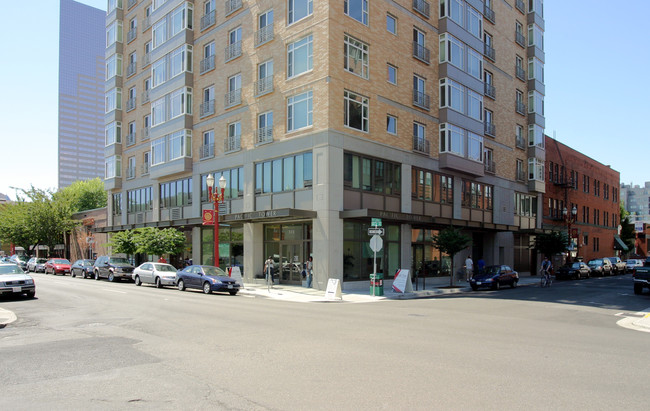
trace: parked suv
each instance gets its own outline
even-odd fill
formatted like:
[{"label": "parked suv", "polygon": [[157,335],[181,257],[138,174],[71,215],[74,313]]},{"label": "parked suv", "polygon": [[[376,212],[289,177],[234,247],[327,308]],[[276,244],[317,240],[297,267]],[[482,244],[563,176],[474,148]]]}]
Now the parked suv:
[{"label": "parked suv", "polygon": [[626,270],[626,263],[623,261],[618,257],[607,257],[603,258],[606,259],[610,261],[612,265],[612,274],[616,275],[621,274],[625,274]]},{"label": "parked suv", "polygon": [[107,278],[111,283],[117,279],[124,279],[131,280],[131,276],[134,269],[129,260],[123,257],[105,256],[101,256],[96,259],[93,267],[93,271],[95,280],[99,280],[102,278]]}]

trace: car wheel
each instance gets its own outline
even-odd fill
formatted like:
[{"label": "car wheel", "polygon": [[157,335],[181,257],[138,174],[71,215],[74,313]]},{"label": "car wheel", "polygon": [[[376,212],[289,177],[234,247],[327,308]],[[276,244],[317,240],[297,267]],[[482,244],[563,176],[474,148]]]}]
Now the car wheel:
[{"label": "car wheel", "polygon": [[478,290],[478,286],[474,285],[471,286],[471,287],[473,291],[477,291]]},{"label": "car wheel", "polygon": [[184,281],[182,279],[178,281],[177,286],[178,290],[180,291],[184,291],[185,289]]},{"label": "car wheel", "polygon": [[238,291],[229,291],[229,293],[231,296],[235,296],[236,295]]},{"label": "car wheel", "polygon": [[73,271],[71,271],[71,277],[76,278],[76,273]]},{"label": "car wheel", "polygon": [[109,282],[114,282],[115,280],[114,274],[113,272],[109,272],[108,279]]},{"label": "car wheel", "polygon": [[26,294],[28,298],[35,298],[35,291],[30,291],[32,292],[27,292],[27,294]]},{"label": "car wheel", "polygon": [[206,281],[203,285],[203,292],[206,294],[211,294],[212,292],[210,283]]},{"label": "car wheel", "polygon": [[47,267],[45,270],[44,268],[44,274],[47,275],[48,273]]},{"label": "car wheel", "polygon": [[634,284],[634,294],[635,294],[639,295],[643,293],[643,286],[640,284]]},{"label": "car wheel", "polygon": [[499,290],[501,288],[500,285],[499,281],[496,281],[493,286],[494,291],[495,290]]},{"label": "car wheel", "polygon": [[155,280],[155,284],[156,288],[162,288],[162,284],[160,278],[161,277],[156,277]]},{"label": "car wheel", "polygon": [[94,272],[94,276],[95,280],[99,281],[100,280],[100,276],[98,271],[97,270]]},{"label": "car wheel", "polygon": [[517,285],[518,281],[516,280],[514,280],[511,285],[512,288],[516,288],[518,284]]},{"label": "car wheel", "polygon": [[135,280],[135,285],[137,286],[141,286],[142,283],[140,277],[136,275],[135,279],[134,282]]}]

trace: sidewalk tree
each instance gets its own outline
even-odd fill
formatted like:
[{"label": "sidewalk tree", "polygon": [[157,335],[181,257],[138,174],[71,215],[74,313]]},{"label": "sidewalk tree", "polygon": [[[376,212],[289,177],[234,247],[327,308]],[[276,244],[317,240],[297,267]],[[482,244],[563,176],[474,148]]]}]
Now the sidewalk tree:
[{"label": "sidewalk tree", "polygon": [[433,246],[450,257],[451,261],[450,286],[453,287],[454,283],[454,277],[455,273],[454,268],[454,255],[466,248],[470,245],[471,241],[470,237],[464,234],[458,229],[451,226],[440,231],[438,235],[433,235],[431,238]]},{"label": "sidewalk tree", "polygon": [[111,234],[110,242],[108,244],[112,249],[113,253],[121,253],[129,255],[132,255],[136,253],[138,249],[137,237],[134,230],[126,230]]},{"label": "sidewalk tree", "polygon": [[631,251],[635,250],[636,242],[636,238],[634,226],[629,218],[630,214],[624,207],[622,201],[620,204],[620,219],[619,219],[621,227],[620,237],[627,247]]},{"label": "sidewalk tree", "polygon": [[180,231],[174,228],[159,229],[151,227],[140,228],[135,230],[136,242],[138,246],[137,252],[149,255],[177,254],[183,251],[186,239],[184,234]]},{"label": "sidewalk tree", "polygon": [[74,212],[89,210],[106,207],[107,203],[107,195],[105,189],[104,184],[100,178],[90,179],[92,180],[75,181],[70,185],[58,191],[54,196],[55,199],[69,203],[70,206]]},{"label": "sidewalk tree", "polygon": [[35,234],[31,229],[31,225],[28,222],[29,218],[28,211],[30,204],[22,201],[0,205],[0,241],[22,247],[30,255],[32,251],[31,247],[36,247],[38,240]]},{"label": "sidewalk tree", "polygon": [[554,255],[567,251],[569,244],[568,238],[565,232],[559,231],[552,231],[550,232],[537,235],[535,239],[535,249],[550,259]]}]

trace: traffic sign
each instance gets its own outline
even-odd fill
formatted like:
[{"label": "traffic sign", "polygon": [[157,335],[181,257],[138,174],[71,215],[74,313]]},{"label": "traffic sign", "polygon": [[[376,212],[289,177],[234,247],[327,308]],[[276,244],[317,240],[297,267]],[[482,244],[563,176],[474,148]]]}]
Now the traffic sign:
[{"label": "traffic sign", "polygon": [[385,232],[383,227],[372,227],[372,228],[368,228],[368,235],[376,235],[383,236]]},{"label": "traffic sign", "polygon": [[383,246],[383,241],[381,237],[377,235],[374,235],[370,240],[370,247],[372,251],[376,253],[377,252],[381,250]]},{"label": "traffic sign", "polygon": [[376,227],[381,227],[382,225],[382,220],[379,218],[371,218],[371,226]]}]

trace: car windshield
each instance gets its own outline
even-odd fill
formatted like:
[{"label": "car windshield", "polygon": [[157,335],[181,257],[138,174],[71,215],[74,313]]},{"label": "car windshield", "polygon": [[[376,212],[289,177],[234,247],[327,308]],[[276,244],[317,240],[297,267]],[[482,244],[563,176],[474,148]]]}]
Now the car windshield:
[{"label": "car windshield", "polygon": [[626,264],[631,265],[632,265],[636,264],[636,260],[632,259],[629,260],[628,261],[627,259]]},{"label": "car windshield", "polygon": [[55,264],[67,264],[69,265],[70,263],[71,262],[66,259],[54,259],[52,262]]},{"label": "car windshield", "polygon": [[130,264],[130,262],[125,258],[118,257],[114,257],[109,259],[110,263],[115,263]]},{"label": "car windshield", "polygon": [[487,266],[485,270],[485,274],[498,274],[499,272],[500,266]]},{"label": "car windshield", "polygon": [[591,265],[599,265],[603,264],[603,260],[601,259],[593,259],[595,260],[590,260],[588,264]]},{"label": "car windshield", "polygon": [[81,262],[81,265],[84,266],[90,266],[94,265],[94,260],[85,260]]},{"label": "car windshield", "polygon": [[570,266],[570,268],[572,268],[576,269],[580,268],[580,263],[578,262],[574,263],[573,262]]},{"label": "car windshield", "polygon": [[43,258],[40,258],[36,259],[35,263],[38,264],[44,263],[47,262],[47,259]]},{"label": "car windshield", "polygon": [[219,268],[211,266],[204,266],[203,268],[205,275],[216,276],[227,276],[225,272]]},{"label": "car windshield", "polygon": [[24,272],[22,268],[20,266],[12,264],[9,264],[5,265],[0,265],[0,275],[20,274]]},{"label": "car windshield", "polygon": [[171,265],[167,264],[154,264],[156,270],[162,272],[175,272],[177,271],[176,268]]}]

